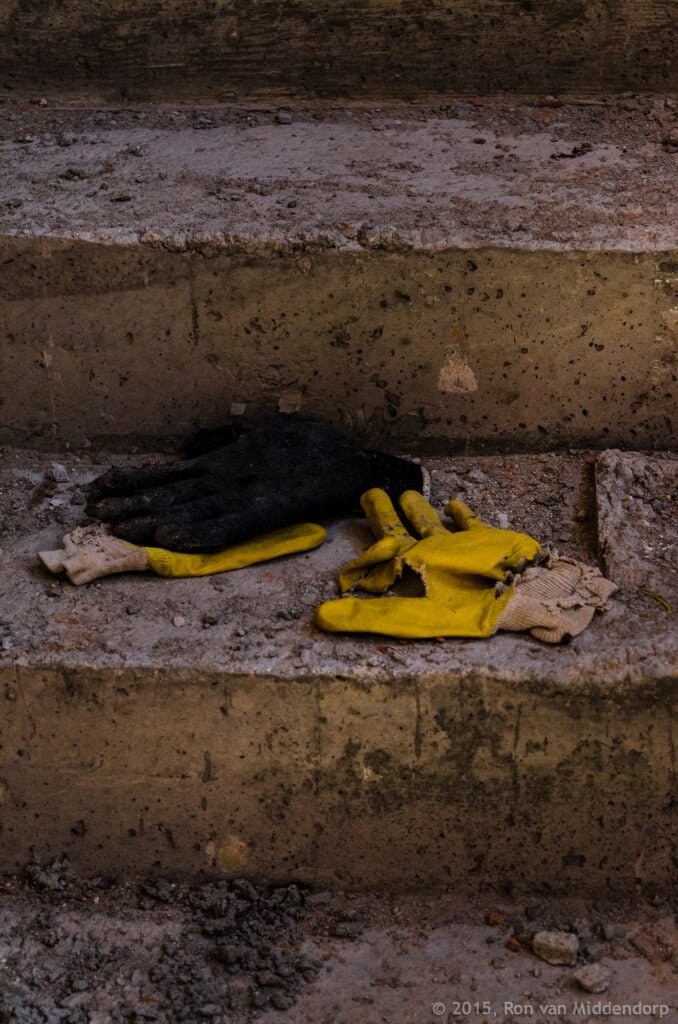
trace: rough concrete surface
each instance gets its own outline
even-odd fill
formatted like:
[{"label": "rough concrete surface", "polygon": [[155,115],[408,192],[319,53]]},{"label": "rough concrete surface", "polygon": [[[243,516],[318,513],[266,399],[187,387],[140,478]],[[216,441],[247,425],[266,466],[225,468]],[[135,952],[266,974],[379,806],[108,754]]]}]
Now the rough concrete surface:
[{"label": "rough concrete surface", "polygon": [[58,0],[2,0],[0,7],[0,58],[4,88],[64,89],[126,97],[207,96],[218,99],[250,91],[325,95],[436,92],[447,90],[493,92],[504,90],[540,92],[641,89],[678,89],[675,61],[678,37],[673,0],[411,0],[407,2],[339,0],[250,0],[245,4],[230,0]]},{"label": "rough concrete surface", "polygon": [[678,492],[678,462],[673,459],[665,461],[637,453],[610,451],[600,455],[595,466],[598,533],[602,564],[610,577],[629,587],[640,587],[663,596],[674,607],[678,606],[678,546],[676,533],[663,530],[661,525],[663,512],[672,507]]},{"label": "rough concrete surface", "polygon": [[525,450],[567,445],[667,447],[675,436],[675,351],[677,295],[676,112],[669,99],[653,98],[585,106],[452,102],[437,108],[407,105],[333,110],[327,106],[288,111],[288,124],[274,108],[92,112],[5,107],[0,146],[0,195],[4,200],[0,242],[1,396],[0,437],[30,445],[158,443],[158,439],[221,423],[229,411],[297,410],[329,419],[378,442],[449,451],[450,445]]},{"label": "rough concrete surface", "polygon": [[[511,883],[518,891],[545,884],[553,891],[619,889],[675,884],[675,737],[671,714],[677,696],[675,628],[665,605],[632,585],[569,647],[548,648],[526,637],[503,635],[488,641],[415,642],[323,635],[310,624],[313,605],[335,593],[336,569],[368,543],[368,531],[360,520],[331,525],[329,542],[313,553],[209,579],[164,580],[147,575],[113,577],[79,590],[45,572],[35,558],[82,518],[82,483],[105,467],[106,455],[55,456],[4,451],[0,583],[5,710],[1,721],[2,861],[4,868],[65,852],[84,871],[220,873],[360,886],[453,884],[460,889]],[[577,454],[429,460],[435,502],[459,493],[488,521],[527,530],[569,554],[592,559],[596,548],[593,455]],[[669,533],[676,500],[662,484],[662,504],[641,507],[659,535]]]},{"label": "rough concrete surface", "polygon": [[391,251],[502,248],[653,253],[677,248],[678,99],[660,95],[569,103],[551,100],[449,98],[439,103],[264,105],[175,108],[122,106],[91,110],[60,103],[6,103],[0,110],[0,201],[4,203],[3,234],[125,245],[141,241],[227,252],[291,254],[302,249],[356,251],[385,248]]},{"label": "rough concrete surface", "polygon": [[[311,1024],[430,1024],[437,1020],[475,1024],[513,1024],[522,1018],[571,1024],[598,1019],[614,1024],[630,1019],[641,1024],[674,1023],[677,1018],[678,933],[670,902],[629,897],[616,901],[533,899],[525,904],[495,893],[471,903],[444,891],[429,896],[332,894],[295,887],[267,890],[241,882],[186,886],[162,880],[134,886],[76,879],[63,862],[31,866],[25,877],[4,877],[0,884],[0,1015],[11,1024],[107,1024],[153,1020],[165,1024],[193,1024],[200,1019],[225,1024],[255,1019],[261,1024],[295,1021]],[[564,927],[579,943],[578,967],[551,967],[530,952],[532,938],[541,928]],[[604,977],[603,994],[592,995],[575,978]],[[630,1006],[630,1014],[596,1013],[595,1005]]]}]

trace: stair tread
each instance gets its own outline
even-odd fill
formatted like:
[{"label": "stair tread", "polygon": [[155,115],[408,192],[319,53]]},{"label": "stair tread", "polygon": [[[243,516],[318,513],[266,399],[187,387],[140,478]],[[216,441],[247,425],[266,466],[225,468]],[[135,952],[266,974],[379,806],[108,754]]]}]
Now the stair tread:
[{"label": "stair tread", "polygon": [[656,253],[677,246],[678,197],[674,187],[678,134],[674,101],[658,95],[636,99],[604,97],[597,102],[567,103],[519,98],[451,100],[434,105],[409,103],[336,105],[325,103],[280,109],[269,105],[169,109],[165,107],[99,110],[6,103],[0,133],[0,196],[4,196],[3,234],[128,244],[143,243],[175,247],[210,246],[231,252],[342,251],[383,248],[393,252],[498,246],[529,250],[610,250]]},{"label": "stair tread", "polygon": [[[654,599],[638,592],[639,583],[646,580],[668,597],[672,583],[666,569],[670,519],[664,509],[651,525],[640,516],[645,542],[637,580],[628,568],[613,607],[568,647],[550,647],[522,635],[500,634],[489,641],[401,642],[387,638],[325,635],[311,625],[313,605],[336,594],[336,571],[369,542],[365,524],[357,519],[331,524],[329,542],[315,551],[233,573],[198,579],[165,580],[149,574],[127,574],[79,588],[37,566],[36,551],[57,547],[61,536],[82,520],[81,485],[112,462],[141,462],[142,456],[49,454],[4,448],[2,462],[3,522],[6,530],[0,554],[1,662],[58,669],[151,670],[151,681],[161,672],[213,681],[214,676],[262,677],[306,683],[339,678],[357,686],[376,681],[410,684],[412,679],[501,680],[510,685],[569,692],[574,689],[637,690],[639,685],[662,685],[676,673],[678,642],[671,615]],[[432,474],[433,500],[439,505],[453,494],[462,494],[480,516],[496,524],[502,512],[512,528],[526,530],[565,553],[593,562],[596,543],[590,457],[574,452],[561,454],[442,458],[426,460]],[[652,463],[655,494],[658,473],[676,476],[675,457],[632,456]],[[54,459],[65,465],[70,483],[45,487],[44,473]],[[629,480],[607,476],[606,506],[622,501]],[[608,550],[615,540],[609,521],[606,536]],[[633,533],[625,532],[624,543],[633,545]],[[638,552],[626,550],[629,566]],[[624,556],[615,550],[615,564]]]}]

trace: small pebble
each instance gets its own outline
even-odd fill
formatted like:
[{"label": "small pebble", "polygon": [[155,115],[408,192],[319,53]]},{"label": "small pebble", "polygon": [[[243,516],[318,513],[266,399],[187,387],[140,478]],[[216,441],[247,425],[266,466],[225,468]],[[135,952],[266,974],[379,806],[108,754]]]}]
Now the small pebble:
[{"label": "small pebble", "polygon": [[186,620],[184,616],[180,615],[175,615],[172,620],[172,624],[176,627],[182,627],[186,625]]},{"label": "small pebble", "polygon": [[534,936],[532,944],[533,952],[541,959],[553,965],[564,965],[571,966],[576,964],[579,945],[579,940],[575,934],[559,931],[552,932],[539,932]]},{"label": "small pebble", "polygon": [[611,977],[610,971],[603,965],[598,963],[586,965],[575,971],[573,976],[581,988],[590,993],[602,993],[606,991],[609,986]]},{"label": "small pebble", "polygon": [[66,468],[61,463],[52,463],[45,475],[54,482],[63,483],[68,482],[69,478]]}]

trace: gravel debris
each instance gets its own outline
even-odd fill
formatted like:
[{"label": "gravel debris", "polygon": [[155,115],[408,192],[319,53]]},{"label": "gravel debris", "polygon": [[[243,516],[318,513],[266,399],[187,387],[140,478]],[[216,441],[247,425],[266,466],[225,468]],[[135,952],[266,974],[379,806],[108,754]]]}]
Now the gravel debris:
[{"label": "gravel debris", "polygon": [[[1,953],[4,969],[0,995],[0,1021],[15,1024],[86,1024],[152,1020],[191,1024],[203,1017],[220,1024],[248,1017],[254,1009],[291,1009],[304,986],[316,976],[321,964],[300,950],[300,924],[307,915],[305,890],[295,885],[272,887],[257,886],[244,879],[191,885],[162,880],[116,885],[101,879],[79,882],[64,857],[44,865],[30,864],[22,877],[7,876],[0,890]],[[13,917],[8,912],[8,893],[12,893]]]}]

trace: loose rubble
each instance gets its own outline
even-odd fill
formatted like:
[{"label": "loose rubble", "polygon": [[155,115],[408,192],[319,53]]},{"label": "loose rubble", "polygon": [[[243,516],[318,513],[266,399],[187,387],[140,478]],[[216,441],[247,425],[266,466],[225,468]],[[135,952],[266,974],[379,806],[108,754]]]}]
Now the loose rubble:
[{"label": "loose rubble", "polygon": [[[22,879],[8,878],[0,895],[0,954],[4,965],[0,996],[0,1021],[15,1024],[81,1024],[152,1020],[191,1024],[202,1017],[219,1024],[267,1007],[283,1011],[292,1007],[304,985],[315,977],[321,964],[300,950],[300,924],[307,914],[305,890],[293,885],[267,888],[242,880],[186,885],[154,880],[131,886],[108,883],[101,878],[79,883],[65,858],[43,865],[30,865]],[[7,893],[15,895],[15,906],[10,909]]]}]

